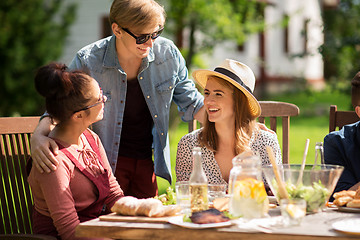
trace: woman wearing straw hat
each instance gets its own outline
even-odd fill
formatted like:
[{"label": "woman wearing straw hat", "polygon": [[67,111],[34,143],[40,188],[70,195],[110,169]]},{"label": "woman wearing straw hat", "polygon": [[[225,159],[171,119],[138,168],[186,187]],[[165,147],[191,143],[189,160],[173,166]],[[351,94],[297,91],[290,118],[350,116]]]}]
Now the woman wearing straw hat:
[{"label": "woman wearing straw hat", "polygon": [[244,64],[234,60],[226,59],[222,64],[213,71],[209,70],[198,70],[193,72],[193,76],[195,80],[204,90],[204,105],[206,112],[206,118],[204,127],[186,135],[181,139],[178,145],[176,161],[176,171],[177,181],[188,181],[192,170],[192,149],[199,145],[202,149],[203,163],[205,172],[209,183],[227,183],[232,165],[232,159],[237,155],[246,151],[251,151],[260,156],[263,165],[271,163],[266,152],[266,145],[273,148],[277,162],[281,164],[281,153],[276,134],[260,129],[256,123],[256,118],[261,114],[261,109],[257,99],[253,96],[253,92],[255,84],[255,77],[251,69]]}]

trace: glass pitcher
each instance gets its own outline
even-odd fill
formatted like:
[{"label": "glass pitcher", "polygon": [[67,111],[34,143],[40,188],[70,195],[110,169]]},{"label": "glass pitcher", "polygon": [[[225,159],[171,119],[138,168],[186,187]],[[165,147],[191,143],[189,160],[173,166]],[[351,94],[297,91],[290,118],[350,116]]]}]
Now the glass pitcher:
[{"label": "glass pitcher", "polygon": [[243,217],[248,219],[264,217],[268,213],[269,203],[263,180],[262,178],[261,163],[259,156],[247,153],[243,153],[232,159],[233,167],[230,172],[229,183],[229,192],[230,196],[229,207],[229,212],[236,217]]}]

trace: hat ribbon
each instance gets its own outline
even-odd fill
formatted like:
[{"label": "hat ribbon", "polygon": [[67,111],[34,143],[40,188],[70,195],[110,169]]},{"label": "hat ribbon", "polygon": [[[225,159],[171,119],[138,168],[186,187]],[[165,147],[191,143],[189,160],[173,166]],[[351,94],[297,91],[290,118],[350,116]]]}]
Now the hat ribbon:
[{"label": "hat ribbon", "polygon": [[222,74],[225,75],[230,78],[234,80],[247,90],[251,93],[252,93],[251,89],[247,86],[244,83],[237,75],[230,71],[224,68],[218,67],[214,69],[214,71]]}]

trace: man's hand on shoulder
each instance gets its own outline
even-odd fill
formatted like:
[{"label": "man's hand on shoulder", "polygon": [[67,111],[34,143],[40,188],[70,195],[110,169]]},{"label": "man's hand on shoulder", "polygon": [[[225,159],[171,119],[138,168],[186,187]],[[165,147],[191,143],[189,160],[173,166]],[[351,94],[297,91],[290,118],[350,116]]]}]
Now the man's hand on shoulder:
[{"label": "man's hand on shoulder", "polygon": [[49,173],[52,171],[56,170],[57,167],[59,163],[55,157],[58,153],[58,147],[55,141],[47,136],[46,136],[39,131],[35,131],[30,140],[31,154],[33,162],[33,163],[36,167],[41,173],[45,172]]},{"label": "man's hand on shoulder", "polygon": [[273,134],[276,134],[274,131],[266,127],[266,125],[262,123],[257,122],[259,128],[262,130],[269,132]]}]

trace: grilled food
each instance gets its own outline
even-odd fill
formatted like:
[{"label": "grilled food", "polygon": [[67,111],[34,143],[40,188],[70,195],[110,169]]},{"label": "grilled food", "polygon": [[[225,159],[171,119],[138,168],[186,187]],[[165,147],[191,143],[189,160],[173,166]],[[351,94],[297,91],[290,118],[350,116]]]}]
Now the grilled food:
[{"label": "grilled food", "polygon": [[191,221],[194,223],[200,224],[215,223],[225,222],[230,220],[231,219],[224,215],[224,213],[214,208],[213,208],[206,210],[192,213],[192,214],[190,217]]}]

